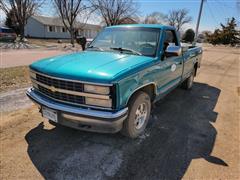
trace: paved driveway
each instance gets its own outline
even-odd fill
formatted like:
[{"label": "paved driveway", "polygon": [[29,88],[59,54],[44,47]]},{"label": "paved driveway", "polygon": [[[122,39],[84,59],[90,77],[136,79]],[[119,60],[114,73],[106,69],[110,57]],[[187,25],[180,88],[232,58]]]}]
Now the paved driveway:
[{"label": "paved driveway", "polygon": [[12,67],[19,66],[28,65],[35,61],[40,59],[58,55],[72,52],[73,51],[58,50],[52,49],[54,50],[48,49],[29,49],[11,50],[2,50],[1,48],[0,53],[0,68]]}]

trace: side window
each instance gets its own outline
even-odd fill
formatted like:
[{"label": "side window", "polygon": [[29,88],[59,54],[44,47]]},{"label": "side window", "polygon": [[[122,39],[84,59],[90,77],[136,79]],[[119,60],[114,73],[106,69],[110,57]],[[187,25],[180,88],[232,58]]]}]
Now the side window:
[{"label": "side window", "polygon": [[[176,45],[174,46],[179,46],[179,45],[176,34],[174,30],[166,30],[165,33],[165,37],[163,43],[164,43],[163,46],[163,51],[165,52],[167,48],[168,46],[172,46]],[[162,60],[165,59],[165,53],[164,53],[162,57]]]},{"label": "side window", "polygon": [[164,51],[166,50],[169,45],[174,45],[178,46],[179,45],[177,39],[175,32],[172,30],[166,30],[165,32],[164,47],[163,46]]}]

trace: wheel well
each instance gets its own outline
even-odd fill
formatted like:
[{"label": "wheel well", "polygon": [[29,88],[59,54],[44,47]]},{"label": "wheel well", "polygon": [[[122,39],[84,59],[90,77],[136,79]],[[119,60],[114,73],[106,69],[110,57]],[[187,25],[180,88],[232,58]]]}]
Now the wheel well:
[{"label": "wheel well", "polygon": [[154,84],[149,84],[136,90],[130,97],[128,101],[129,104],[130,100],[137,92],[142,91],[146,93],[150,96],[151,102],[153,102],[156,96],[156,85]]},{"label": "wheel well", "polygon": [[194,76],[198,75],[197,74],[198,63],[196,62],[194,65]]}]

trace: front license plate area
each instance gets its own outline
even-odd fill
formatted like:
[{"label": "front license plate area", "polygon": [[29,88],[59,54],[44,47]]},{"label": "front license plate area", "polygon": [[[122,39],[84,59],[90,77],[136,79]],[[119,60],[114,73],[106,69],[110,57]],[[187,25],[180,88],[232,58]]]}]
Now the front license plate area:
[{"label": "front license plate area", "polygon": [[57,111],[44,107],[42,107],[42,115],[43,117],[48,119],[52,121],[57,123],[58,122]]}]

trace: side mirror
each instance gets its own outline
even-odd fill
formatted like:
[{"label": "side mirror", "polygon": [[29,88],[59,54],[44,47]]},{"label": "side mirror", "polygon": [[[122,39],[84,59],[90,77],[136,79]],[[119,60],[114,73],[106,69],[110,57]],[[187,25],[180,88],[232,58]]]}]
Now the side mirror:
[{"label": "side mirror", "polygon": [[87,48],[90,46],[91,42],[87,42],[86,45]]},{"label": "side mirror", "polygon": [[87,39],[86,46],[89,47],[93,41],[93,39]]},{"label": "side mirror", "polygon": [[168,46],[165,52],[165,55],[166,57],[179,56],[181,55],[182,50],[180,46]]}]

